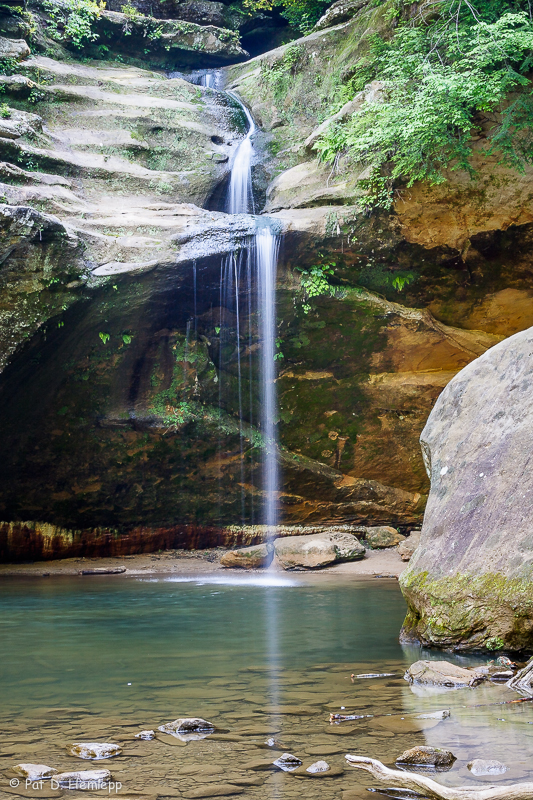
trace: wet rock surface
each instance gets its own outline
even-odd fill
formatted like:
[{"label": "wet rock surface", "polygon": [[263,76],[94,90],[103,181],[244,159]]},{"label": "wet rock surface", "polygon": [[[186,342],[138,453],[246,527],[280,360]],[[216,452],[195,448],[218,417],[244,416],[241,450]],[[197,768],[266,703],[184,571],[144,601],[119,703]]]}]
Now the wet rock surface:
[{"label": "wet rock surface", "polygon": [[28,779],[31,781],[37,781],[50,778],[58,772],[55,768],[40,764],[22,763],[11,768],[16,774]]},{"label": "wet rock surface", "polygon": [[70,745],[67,749],[70,754],[82,759],[93,760],[98,760],[110,758],[121,754],[122,750],[119,745],[110,743],[81,742]]},{"label": "wet rock surface", "polygon": [[172,722],[159,726],[157,729],[163,733],[171,735],[184,742],[197,740],[205,737],[215,732],[215,727],[212,723],[200,718],[179,718]]},{"label": "wet rock surface", "polygon": [[396,759],[396,763],[402,765],[408,765],[412,767],[421,766],[425,766],[445,768],[451,768],[456,759],[453,753],[447,750],[425,746],[418,746],[405,751]]}]

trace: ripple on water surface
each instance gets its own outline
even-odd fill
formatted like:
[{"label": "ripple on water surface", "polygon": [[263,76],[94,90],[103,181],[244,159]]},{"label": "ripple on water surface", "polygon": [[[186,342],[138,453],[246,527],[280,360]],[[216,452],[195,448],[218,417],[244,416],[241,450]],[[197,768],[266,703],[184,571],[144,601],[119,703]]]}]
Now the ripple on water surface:
[{"label": "ripple on water surface", "polygon": [[[90,584],[72,577],[49,580],[5,580],[0,587],[0,626],[2,645],[0,668],[2,738],[0,771],[20,762],[44,763],[63,772],[92,766],[67,754],[66,746],[78,741],[116,742],[124,754],[104,762],[123,786],[120,794],[192,798],[240,794],[252,798],[342,798],[346,800],[369,797],[365,789],[376,782],[344,764],[344,752],[374,757],[391,764],[405,749],[422,744],[449,748],[458,757],[452,770],[436,776],[442,783],[471,785],[531,779],[530,760],[533,737],[533,710],[530,704],[494,705],[517,697],[504,687],[494,685],[443,693],[413,692],[403,679],[404,667],[421,656],[418,650],[403,651],[396,640],[405,610],[396,582],[366,580],[347,584],[311,584],[298,576],[213,576],[162,579],[100,578]],[[218,729],[214,736],[187,743],[168,737],[147,741],[135,740],[136,733],[188,715],[210,719]],[[511,767],[505,775],[474,778],[465,765],[474,758],[498,759]],[[304,762],[295,774],[267,768],[285,750]],[[450,708],[450,717],[442,721],[413,719],[416,714]],[[320,759],[331,765],[331,774],[318,772],[304,778],[301,771]],[[329,725],[331,713],[357,714],[361,719]],[[351,674],[393,673],[383,678],[350,678]],[[273,751],[264,742],[273,738],[282,749]],[[8,772],[0,780],[0,795],[8,784]],[[450,655],[427,654],[423,657],[446,658]]]}]

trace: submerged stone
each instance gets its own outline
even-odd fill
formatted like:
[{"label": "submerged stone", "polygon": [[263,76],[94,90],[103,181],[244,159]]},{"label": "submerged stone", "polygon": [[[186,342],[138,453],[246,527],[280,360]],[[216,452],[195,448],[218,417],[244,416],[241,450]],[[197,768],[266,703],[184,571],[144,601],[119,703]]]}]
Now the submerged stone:
[{"label": "submerged stone", "polygon": [[67,747],[68,752],[73,755],[82,759],[91,760],[100,760],[113,757],[122,753],[122,750],[119,745],[110,743],[81,742],[75,743]]},{"label": "submerged stone", "polygon": [[504,774],[509,769],[506,765],[496,760],[474,759],[467,764],[468,768],[473,775],[479,776]]}]

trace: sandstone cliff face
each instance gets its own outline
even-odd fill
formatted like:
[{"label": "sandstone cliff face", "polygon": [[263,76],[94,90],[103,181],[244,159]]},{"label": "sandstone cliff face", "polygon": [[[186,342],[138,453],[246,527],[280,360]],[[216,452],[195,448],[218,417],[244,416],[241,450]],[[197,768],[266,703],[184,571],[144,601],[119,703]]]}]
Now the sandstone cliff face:
[{"label": "sandstone cliff face", "polygon": [[[37,553],[71,548],[68,530],[76,530],[76,548],[107,547],[131,530],[134,544],[219,542],[220,525],[260,520],[264,498],[259,488],[262,436],[257,427],[257,361],[261,348],[256,317],[245,312],[240,322],[252,335],[238,339],[233,301],[219,292],[223,257],[236,248],[245,251],[256,225],[253,217],[204,210],[217,207],[243,125],[242,116],[227,98],[179,78],[136,66],[137,51],[154,20],[137,17],[135,39],[123,14],[111,9],[100,20],[116,53],[131,50],[133,64],[74,58],[62,46],[47,42],[56,57],[24,53],[16,75],[0,77],[14,119],[0,122],[2,253],[0,335],[1,364],[0,403],[5,434],[0,445],[0,516],[7,524],[5,557],[22,557],[26,540]],[[419,435],[440,392],[460,369],[508,336],[533,324],[532,218],[529,214],[529,172],[513,183],[511,174],[499,175],[479,145],[480,185],[455,172],[439,191],[417,187],[397,201],[394,213],[365,213],[359,204],[361,167],[343,155],[334,169],[318,164],[310,147],[339,79],[363,53],[371,31],[388,31],[387,8],[346,2],[314,34],[222,72],[229,85],[242,94],[266,132],[257,133],[254,181],[284,239],[278,273],[279,457],[284,478],[278,500],[281,520],[288,523],[345,522],[418,525],[429,486],[418,444]],[[168,56],[201,66],[241,57],[233,38],[202,25],[167,21],[162,29],[169,51],[151,42],[146,58],[151,65]],[[301,270],[330,261],[335,263],[331,289],[306,307]],[[254,397],[240,424],[242,394]],[[43,523],[58,533],[42,535]]]},{"label": "sandstone cliff face", "polygon": [[449,383],[438,399],[421,436],[421,443],[431,481],[431,489],[424,520],[420,545],[400,581],[409,608],[403,631],[404,640],[416,640],[426,645],[464,649],[483,647],[490,649],[529,649],[533,641],[533,602],[530,589],[533,572],[533,542],[531,532],[533,496],[528,475],[533,443],[533,414],[530,401],[533,372],[533,329],[528,329],[500,343],[466,367]]}]

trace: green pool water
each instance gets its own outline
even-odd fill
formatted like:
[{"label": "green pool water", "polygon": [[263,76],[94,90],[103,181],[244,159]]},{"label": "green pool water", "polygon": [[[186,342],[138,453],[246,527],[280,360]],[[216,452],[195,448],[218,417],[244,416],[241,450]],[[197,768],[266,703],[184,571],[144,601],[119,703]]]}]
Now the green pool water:
[{"label": "green pool water", "polygon": [[[488,685],[452,692],[413,690],[402,678],[407,665],[420,657],[447,658],[460,663],[479,663],[482,659],[459,659],[450,655],[401,649],[397,636],[406,610],[396,582],[371,579],[341,583],[268,574],[260,577],[215,575],[192,579],[127,577],[4,579],[0,585],[0,727],[0,797],[13,797],[13,789],[7,790],[11,766],[21,762],[43,763],[63,771],[94,766],[67,753],[68,745],[80,741],[116,742],[124,749],[121,756],[96,763],[111,769],[123,796],[195,799],[222,796],[294,798],[357,800],[376,784],[371,777],[344,764],[345,752],[377,758],[391,765],[406,748],[421,744],[450,748],[458,760],[451,771],[437,775],[444,784],[482,786],[488,779],[474,779],[466,765],[473,758],[497,758],[509,765],[509,772],[490,782],[532,779],[530,759],[533,742],[533,710],[530,704],[500,705],[517,696],[504,686]],[[187,716],[200,716],[216,724],[218,735],[186,744],[164,737],[146,743],[135,739],[135,733]],[[328,761],[335,775],[318,779],[302,778],[267,767],[279,754],[264,743],[272,737],[307,766],[319,759]],[[451,710],[448,720],[420,724],[413,716],[444,709]],[[360,714],[361,719],[331,726],[329,715],[340,712]],[[357,677],[376,673],[391,673],[386,677]],[[64,796],[90,796],[70,790]]]}]

